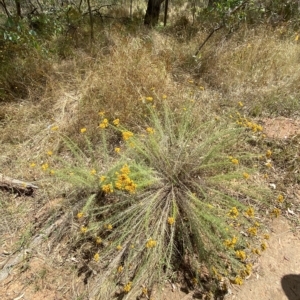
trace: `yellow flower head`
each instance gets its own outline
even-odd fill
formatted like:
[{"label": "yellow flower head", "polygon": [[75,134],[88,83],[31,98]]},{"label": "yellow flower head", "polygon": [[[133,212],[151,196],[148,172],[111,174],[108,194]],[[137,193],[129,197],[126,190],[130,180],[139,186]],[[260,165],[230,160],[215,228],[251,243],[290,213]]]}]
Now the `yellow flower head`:
[{"label": "yellow flower head", "polygon": [[167,99],[167,95],[163,94],[162,97],[162,99],[165,99],[163,100]]},{"label": "yellow flower head", "polygon": [[117,147],[116,146],[114,150],[117,154],[118,153],[121,151],[121,148]]},{"label": "yellow flower head", "polygon": [[50,149],[48,152],[47,150],[47,155],[50,156],[54,155],[53,154],[53,153]]},{"label": "yellow flower head", "polygon": [[126,163],[120,170],[121,173],[123,174],[127,174],[127,176],[130,172],[130,169],[128,165]]},{"label": "yellow flower head", "polygon": [[128,282],[123,288],[123,290],[125,293],[129,293],[132,287],[132,282]]},{"label": "yellow flower head", "polygon": [[118,273],[121,273],[123,271],[124,267],[123,266],[119,266],[117,270]]},{"label": "yellow flower head", "polygon": [[242,107],[245,105],[240,101],[239,100],[238,104],[241,108]]},{"label": "yellow flower head", "polygon": [[52,131],[56,131],[60,128],[57,126],[52,126],[51,129]]},{"label": "yellow flower head", "polygon": [[277,218],[277,216],[278,218],[281,212],[280,209],[276,208],[275,207],[272,211],[272,215]]},{"label": "yellow flower head", "polygon": [[149,127],[147,129],[146,127],[146,131],[150,134],[153,134],[155,131],[153,128]]},{"label": "yellow flower head", "polygon": [[81,133],[85,133],[87,129],[84,127],[85,128],[81,128],[80,131]]},{"label": "yellow flower head", "polygon": [[265,166],[268,168],[271,168],[272,166],[271,162],[267,162],[266,164],[265,162]]},{"label": "yellow flower head", "polygon": [[109,224],[105,227],[109,230],[112,230],[113,228],[114,227],[110,224]]},{"label": "yellow flower head", "polygon": [[239,250],[235,252],[236,256],[237,257],[243,261],[247,258],[245,257],[247,257],[245,252],[241,250]]},{"label": "yellow flower head", "polygon": [[90,172],[91,175],[96,175],[97,171],[94,169],[93,168]]},{"label": "yellow flower head", "polygon": [[260,255],[260,250],[256,248],[254,248],[250,251],[254,254]]},{"label": "yellow flower head", "polygon": [[122,134],[123,140],[127,141],[129,139],[133,136],[133,133],[129,131],[123,131]]},{"label": "yellow flower head", "polygon": [[33,162],[31,162],[29,166],[32,168],[33,168],[37,165]]},{"label": "yellow flower head", "polygon": [[168,217],[168,221],[167,221],[169,225],[173,225],[175,222],[175,218],[173,217]]},{"label": "yellow flower head", "polygon": [[232,163],[238,165],[236,164],[240,164],[239,163],[238,159],[234,158],[232,158],[231,161]]},{"label": "yellow flower head", "polygon": [[99,127],[102,129],[107,128],[109,124],[108,119],[105,118],[100,124]]},{"label": "yellow flower head", "polygon": [[256,236],[257,234],[257,227],[251,227],[247,230],[251,237],[252,236]]},{"label": "yellow flower head", "polygon": [[118,120],[120,119],[115,119],[113,122],[114,125],[117,126],[118,126],[120,121]]},{"label": "yellow flower head", "polygon": [[103,117],[105,113],[105,111],[101,111],[97,114],[102,117]]},{"label": "yellow flower head", "polygon": [[252,218],[253,216],[254,218],[254,211],[253,207],[249,207],[246,211],[245,213],[247,216]]},{"label": "yellow flower head", "polygon": [[44,163],[41,167],[43,171],[46,171],[49,167],[48,163]]},{"label": "yellow flower head", "polygon": [[267,158],[270,158],[272,154],[272,152],[269,148],[269,150],[267,150],[266,155]]},{"label": "yellow flower head", "polygon": [[241,277],[239,276],[237,276],[233,281],[234,284],[241,285],[243,284],[243,281]]},{"label": "yellow flower head", "polygon": [[78,220],[79,219],[83,217],[84,213],[83,212],[79,212],[77,215]]},{"label": "yellow flower head", "polygon": [[261,250],[263,251],[267,249],[267,247],[266,243],[263,242],[261,245]]},{"label": "yellow flower head", "polygon": [[156,241],[151,238],[147,241],[146,246],[146,248],[152,248],[156,247],[157,243],[157,241]]},{"label": "yellow flower head", "polygon": [[81,230],[81,233],[85,234],[87,232],[88,228],[84,226],[82,226],[80,230]]},{"label": "yellow flower head", "polygon": [[100,256],[97,252],[94,256],[94,259],[97,263],[99,260]]},{"label": "yellow flower head", "polygon": [[284,200],[284,198],[282,194],[280,194],[277,199],[278,202],[282,203]]},{"label": "yellow flower head", "polygon": [[235,237],[234,235],[232,239],[226,239],[223,244],[228,248],[234,248],[234,247],[236,244],[238,240],[237,237]]},{"label": "yellow flower head", "polygon": [[95,242],[97,243],[95,244],[99,244],[98,245],[102,243],[102,239],[100,237],[96,237]]},{"label": "yellow flower head", "polygon": [[150,102],[153,101],[153,97],[146,97],[145,99]]},{"label": "yellow flower head", "polygon": [[112,184],[107,184],[102,186],[102,192],[103,190],[106,194],[113,193],[113,188]]},{"label": "yellow flower head", "polygon": [[235,207],[234,207],[229,211],[228,216],[231,218],[237,218],[237,217],[239,214],[238,209]]},{"label": "yellow flower head", "polygon": [[144,297],[145,295],[148,299],[148,292],[147,288],[143,287],[142,289],[142,293]]},{"label": "yellow flower head", "polygon": [[120,251],[122,248],[121,244],[120,246],[119,244],[116,248],[116,250]]},{"label": "yellow flower head", "polygon": [[269,240],[270,237],[269,234],[264,234],[263,238],[267,240]]},{"label": "yellow flower head", "polygon": [[106,180],[106,176],[100,176],[100,182],[104,182]]},{"label": "yellow flower head", "polygon": [[246,180],[249,179],[250,175],[248,173],[244,172],[243,175],[243,176]]}]

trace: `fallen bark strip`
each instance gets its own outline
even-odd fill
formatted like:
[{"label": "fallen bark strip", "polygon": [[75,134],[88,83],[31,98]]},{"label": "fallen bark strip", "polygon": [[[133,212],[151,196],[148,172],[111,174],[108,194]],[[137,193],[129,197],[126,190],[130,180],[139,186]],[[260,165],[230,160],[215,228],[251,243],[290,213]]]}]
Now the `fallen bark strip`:
[{"label": "fallen bark strip", "polygon": [[31,183],[15,179],[12,178],[4,175],[0,173],[0,189],[1,189],[12,192],[13,193],[18,193],[19,195],[23,194],[27,196],[31,196],[35,190],[39,188]]}]

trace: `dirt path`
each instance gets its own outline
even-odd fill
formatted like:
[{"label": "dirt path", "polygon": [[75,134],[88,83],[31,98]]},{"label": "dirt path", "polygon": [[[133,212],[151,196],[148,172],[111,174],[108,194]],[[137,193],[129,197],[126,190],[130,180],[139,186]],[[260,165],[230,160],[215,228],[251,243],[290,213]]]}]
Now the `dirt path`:
[{"label": "dirt path", "polygon": [[300,300],[300,228],[296,232],[295,227],[290,225],[288,220],[282,217],[273,221],[271,228],[272,233],[269,242],[269,247],[260,259],[256,268],[253,273],[243,286],[239,287],[235,286],[232,287],[230,293],[224,298],[227,300],[247,300],[251,299],[270,300],[282,300],[286,299],[293,300]]}]

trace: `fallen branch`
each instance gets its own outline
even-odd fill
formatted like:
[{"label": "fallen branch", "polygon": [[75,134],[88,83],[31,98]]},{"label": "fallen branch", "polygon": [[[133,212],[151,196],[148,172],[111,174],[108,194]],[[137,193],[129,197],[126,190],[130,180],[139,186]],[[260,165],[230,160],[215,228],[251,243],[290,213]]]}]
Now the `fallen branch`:
[{"label": "fallen branch", "polygon": [[15,179],[11,178],[0,173],[0,189],[1,189],[12,192],[12,193],[16,193],[20,195],[22,194],[27,196],[31,196],[35,190],[39,188],[31,183]]}]

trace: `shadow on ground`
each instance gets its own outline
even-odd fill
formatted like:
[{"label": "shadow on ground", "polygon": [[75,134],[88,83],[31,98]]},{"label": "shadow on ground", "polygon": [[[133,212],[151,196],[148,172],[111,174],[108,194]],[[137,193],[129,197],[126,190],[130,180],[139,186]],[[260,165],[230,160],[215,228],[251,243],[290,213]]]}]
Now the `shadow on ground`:
[{"label": "shadow on ground", "polygon": [[285,293],[289,300],[300,300],[300,275],[290,274],[282,277],[281,282],[282,287]]}]

